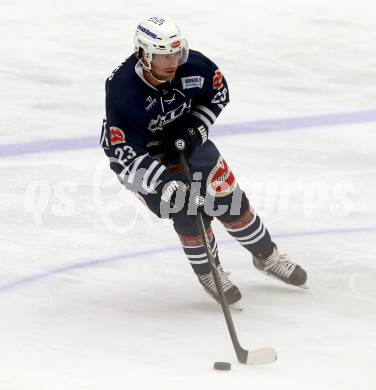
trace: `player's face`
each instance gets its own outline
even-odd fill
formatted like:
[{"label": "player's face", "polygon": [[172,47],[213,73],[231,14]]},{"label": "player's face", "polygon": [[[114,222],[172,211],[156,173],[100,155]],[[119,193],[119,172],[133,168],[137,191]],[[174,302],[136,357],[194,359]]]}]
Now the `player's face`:
[{"label": "player's face", "polygon": [[153,54],[153,58],[151,64],[152,73],[159,79],[168,81],[174,79],[175,75],[177,69],[180,56],[179,53],[174,53],[170,54]]}]

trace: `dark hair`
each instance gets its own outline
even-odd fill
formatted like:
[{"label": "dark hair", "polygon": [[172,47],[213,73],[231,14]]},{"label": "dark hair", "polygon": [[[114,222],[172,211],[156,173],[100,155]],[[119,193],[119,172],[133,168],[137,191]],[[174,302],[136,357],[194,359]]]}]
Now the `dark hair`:
[{"label": "dark hair", "polygon": [[142,59],[142,58],[144,54],[144,49],[140,47],[138,51],[137,53],[136,51],[136,56],[138,59]]}]

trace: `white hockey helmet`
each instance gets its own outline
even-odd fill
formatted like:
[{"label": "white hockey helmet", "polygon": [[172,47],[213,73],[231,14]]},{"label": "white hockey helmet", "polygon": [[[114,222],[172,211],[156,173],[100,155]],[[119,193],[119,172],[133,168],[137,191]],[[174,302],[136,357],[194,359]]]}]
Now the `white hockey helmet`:
[{"label": "white hockey helmet", "polygon": [[180,53],[179,65],[184,64],[187,60],[189,52],[187,41],[181,34],[179,27],[170,18],[164,17],[151,17],[141,21],[137,27],[134,39],[135,49],[137,55],[140,56],[140,49],[143,49],[145,58],[150,64],[152,61],[153,54],[161,54]]}]

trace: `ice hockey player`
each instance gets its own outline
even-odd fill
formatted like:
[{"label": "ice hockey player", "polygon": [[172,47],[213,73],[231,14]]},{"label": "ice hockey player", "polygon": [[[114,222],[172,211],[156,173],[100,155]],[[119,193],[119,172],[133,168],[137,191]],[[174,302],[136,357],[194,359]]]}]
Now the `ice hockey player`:
[{"label": "ice hockey player", "polygon": [[[198,206],[192,202],[194,192],[206,196],[203,211],[206,228],[228,304],[232,305],[240,301],[241,293],[221,266],[215,237],[210,223],[215,217],[223,224],[228,233],[250,253],[255,268],[290,285],[303,286],[307,278],[306,272],[278,250],[263,222],[250,205],[247,196],[240,188],[233,173],[215,145],[209,138],[209,132],[219,114],[229,102],[229,91],[227,83],[221,72],[213,62],[198,51],[190,50],[177,25],[168,17],[151,17],[138,23],[134,39],[135,52],[114,70],[106,82],[106,117],[103,122],[101,138],[101,144],[110,161],[110,166],[124,186],[138,195],[156,216],[171,219],[186,256],[205,291],[218,301],[218,295],[201,238],[198,232],[194,216]],[[182,138],[186,145],[185,154],[195,181],[190,188],[187,184],[187,179],[178,163],[179,151],[174,142]]]}]

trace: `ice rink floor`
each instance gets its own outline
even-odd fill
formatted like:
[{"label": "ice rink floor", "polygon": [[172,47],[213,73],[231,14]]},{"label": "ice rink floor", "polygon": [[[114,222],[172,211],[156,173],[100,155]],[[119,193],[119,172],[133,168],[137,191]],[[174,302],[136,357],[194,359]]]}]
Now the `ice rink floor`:
[{"label": "ice rink floor", "polygon": [[[99,6],[83,0],[61,2],[39,1],[0,2],[0,97],[1,101],[0,122],[0,390],[190,390],[194,389],[371,390],[376,388],[374,361],[376,346],[376,93],[375,7],[371,1],[271,1],[239,1],[236,7],[224,2],[194,2],[178,7],[170,0],[156,6],[144,0],[135,4],[111,0]],[[241,343],[247,350],[271,345],[279,352],[278,361],[270,366],[250,367],[237,362],[220,308],[204,293],[185,258],[170,223],[153,217],[135,197],[124,190],[110,171],[105,156],[97,144],[101,120],[104,113],[104,79],[131,52],[133,31],[138,20],[153,14],[165,14],[175,18],[185,32],[191,47],[206,53],[219,65],[229,82],[231,102],[210,133],[282,251],[307,270],[309,291],[292,288],[265,277],[253,268],[250,255],[228,236],[220,224],[214,224],[222,263],[242,292],[244,311],[232,313]],[[233,370],[221,373],[212,369],[214,361],[231,361]]]}]

